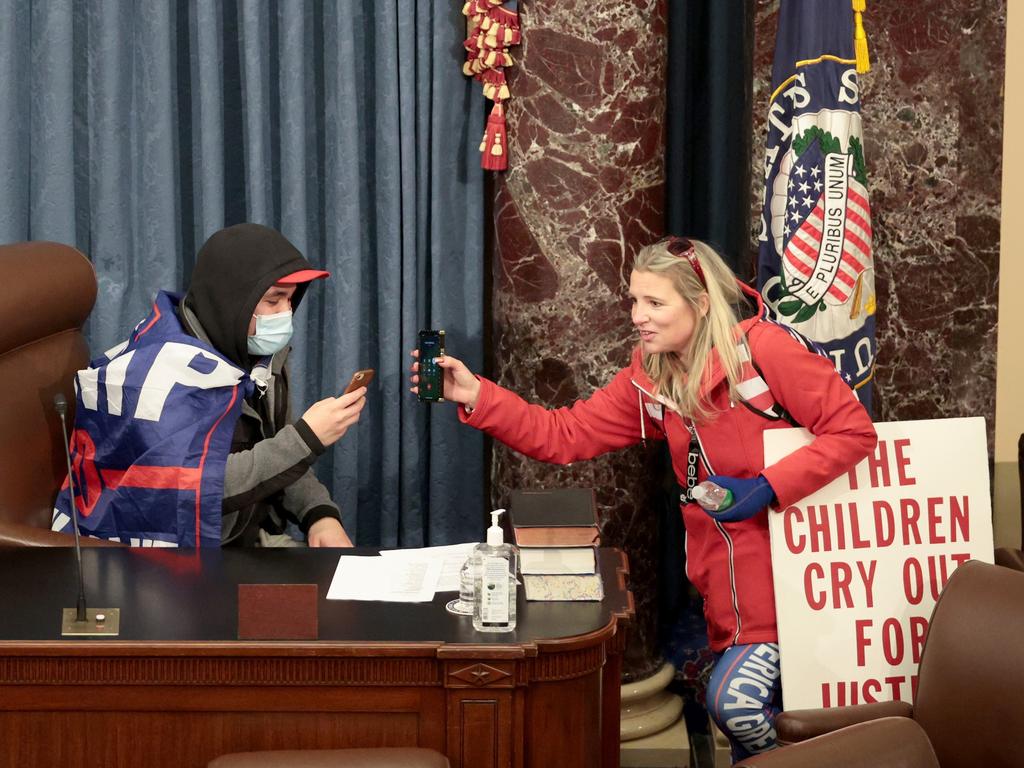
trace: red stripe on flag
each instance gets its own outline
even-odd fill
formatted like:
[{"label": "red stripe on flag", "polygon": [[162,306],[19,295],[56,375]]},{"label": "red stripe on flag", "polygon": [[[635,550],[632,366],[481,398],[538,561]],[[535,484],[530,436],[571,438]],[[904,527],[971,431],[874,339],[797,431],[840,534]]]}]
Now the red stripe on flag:
[{"label": "red stripe on flag", "polygon": [[[818,254],[817,248],[796,235],[790,241],[790,246],[794,246],[810,257],[812,263],[816,262]],[[816,238],[814,243],[817,244],[821,240]],[[811,227],[811,232],[815,231]],[[805,222],[805,227],[808,227]]]},{"label": "red stripe on flag", "polygon": [[861,195],[851,183],[848,189],[848,199],[851,200],[864,209],[869,210],[869,203],[866,197]]},{"label": "red stripe on flag", "polygon": [[[813,273],[813,269],[794,258],[787,258],[787,260],[795,269],[806,277],[810,277]],[[838,289],[834,283],[828,288],[828,293],[838,300],[845,302],[849,295]],[[788,245],[785,253],[788,257],[793,255]],[[840,274],[847,280],[850,280],[841,271]],[[791,246],[796,240],[795,236],[790,242]],[[850,281],[851,286],[853,281]]]},{"label": "red stripe on flag", "polygon": [[867,237],[872,237],[872,231],[870,221],[852,209],[848,209],[847,214],[847,220],[853,223],[863,231],[864,231]]},{"label": "red stripe on flag", "polygon": [[[862,254],[869,255],[871,251],[871,246],[850,230],[847,228],[845,240],[847,244],[851,244],[857,248]],[[867,266],[859,260],[861,259],[854,257],[851,253],[851,257],[855,259],[858,265],[862,270]]]},{"label": "red stripe on flag", "polygon": [[[787,259],[792,266],[799,272],[804,275],[809,277],[813,272],[812,268],[794,256],[789,247],[788,246],[786,252],[787,256],[793,256],[795,257]],[[790,244],[792,246],[792,240]]]},{"label": "red stripe on flag", "polygon": [[126,487],[162,490],[181,490],[194,491],[198,489],[199,474],[197,468],[134,465],[126,469],[103,469],[99,472],[106,487],[112,489]]},{"label": "red stripe on flag", "polygon": [[146,333],[159,319],[161,317],[161,313],[155,302],[153,306],[154,314],[153,319],[142,329],[134,336],[136,340]]},{"label": "red stripe on flag", "polygon": [[[204,441],[203,449],[198,468],[199,482],[201,485],[202,473],[208,453],[209,446],[212,436],[221,422],[231,410],[237,397],[238,389],[238,384],[232,388],[232,395],[227,407],[208,432]],[[201,489],[197,486],[196,500],[195,533],[196,548],[200,548],[200,535]]]}]

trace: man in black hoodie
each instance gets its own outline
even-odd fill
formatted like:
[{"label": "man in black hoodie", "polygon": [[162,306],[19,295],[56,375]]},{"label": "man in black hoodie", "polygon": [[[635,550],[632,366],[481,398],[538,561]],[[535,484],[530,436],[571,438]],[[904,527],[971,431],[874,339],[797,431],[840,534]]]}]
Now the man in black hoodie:
[{"label": "man in black hoodie", "polygon": [[342,526],[339,510],[310,468],[314,461],[358,420],[365,403],[365,387],[337,398],[331,396],[312,405],[297,422],[290,418],[287,360],[292,329],[291,312],[297,307],[311,281],[328,277],[330,273],[315,269],[283,235],[264,226],[246,223],[222,229],[211,236],[199,251],[188,291],[176,312],[185,331],[209,344],[258,382],[253,394],[243,400],[224,474],[221,545],[270,546],[289,540],[284,533],[287,522],[295,522],[306,535],[309,546],[353,546]]}]

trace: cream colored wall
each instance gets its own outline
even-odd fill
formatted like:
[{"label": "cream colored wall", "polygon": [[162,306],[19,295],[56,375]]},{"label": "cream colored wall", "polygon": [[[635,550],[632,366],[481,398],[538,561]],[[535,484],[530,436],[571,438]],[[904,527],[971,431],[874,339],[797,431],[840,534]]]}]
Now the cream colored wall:
[{"label": "cream colored wall", "polygon": [[1017,442],[1024,429],[1024,302],[1021,298],[1024,282],[1024,238],[1014,224],[1024,221],[1024,122],[1024,7],[1019,3],[1007,2],[1005,100],[1003,134],[1002,215],[999,287],[996,409],[995,449],[994,526],[996,546],[1021,547],[1020,487],[1017,466]]}]

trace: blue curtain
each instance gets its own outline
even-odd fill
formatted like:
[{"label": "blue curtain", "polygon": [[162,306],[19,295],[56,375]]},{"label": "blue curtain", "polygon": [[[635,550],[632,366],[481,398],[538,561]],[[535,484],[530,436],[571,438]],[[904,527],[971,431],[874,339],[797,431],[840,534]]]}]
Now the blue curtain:
[{"label": "blue curtain", "polygon": [[668,4],[668,43],[666,141],[666,222],[668,233],[694,235],[715,245],[741,278],[752,278],[757,258],[756,241],[751,238],[750,222],[753,205],[750,195],[751,170],[754,4],[743,0],[674,0]]},{"label": "blue curtain", "polygon": [[88,327],[90,343],[97,353],[119,341],[147,311],[157,289],[186,286],[197,248],[216,229],[245,220],[279,228],[313,263],[330,270],[333,278],[312,288],[298,313],[293,362],[293,406],[298,414],[320,397],[338,393],[356,368],[376,367],[378,379],[360,423],[318,461],[317,471],[332,491],[358,544],[415,546],[479,539],[483,505],[483,441],[478,433],[458,425],[453,407],[421,405],[407,390],[408,355],[420,327],[446,328],[449,350],[479,371],[483,356],[483,178],[477,150],[484,114],[479,88],[461,74],[465,23],[459,3],[411,0],[193,2],[189,0],[0,0],[0,242],[52,240],[73,244],[94,260],[101,290]]}]

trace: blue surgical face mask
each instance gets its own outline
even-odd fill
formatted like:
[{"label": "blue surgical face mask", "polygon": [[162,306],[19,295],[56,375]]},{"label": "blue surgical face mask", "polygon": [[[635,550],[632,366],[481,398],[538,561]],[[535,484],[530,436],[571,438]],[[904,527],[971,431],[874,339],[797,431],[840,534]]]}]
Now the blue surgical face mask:
[{"label": "blue surgical face mask", "polygon": [[284,348],[288,343],[293,335],[292,312],[287,311],[270,315],[254,315],[256,322],[254,335],[248,336],[247,345],[249,353],[255,355],[271,355]]}]

